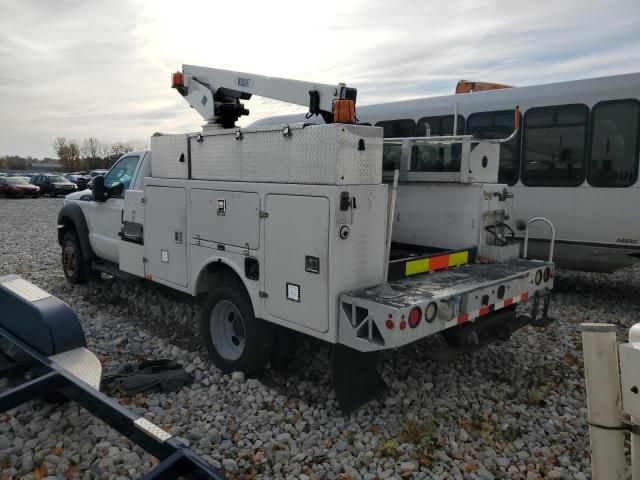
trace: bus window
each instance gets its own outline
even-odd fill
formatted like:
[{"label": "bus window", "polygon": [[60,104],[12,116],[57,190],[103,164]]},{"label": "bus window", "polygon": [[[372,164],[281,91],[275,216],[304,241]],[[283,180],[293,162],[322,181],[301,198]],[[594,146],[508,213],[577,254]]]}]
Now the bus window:
[{"label": "bus window", "polygon": [[[472,135],[476,138],[485,139],[495,139],[508,137],[513,132],[514,126],[514,110],[505,110],[501,111],[476,113],[470,115],[467,120],[466,133]],[[519,174],[520,154],[520,140],[521,136],[520,133],[514,139],[507,143],[501,144],[500,149],[500,160],[498,178],[498,182],[513,185],[517,182]]]},{"label": "bus window", "polygon": [[[410,119],[404,119],[400,120],[393,120],[376,122],[375,126],[382,127],[384,138],[398,138],[411,137],[415,136],[416,125],[414,121]],[[383,145],[383,171],[392,171],[400,168],[401,150],[401,145]]]},{"label": "bus window", "polygon": [[524,116],[524,137],[522,182],[528,186],[578,186],[584,182],[586,158],[585,152],[587,127],[589,110],[585,105],[563,105],[565,106],[542,107],[529,109]]},{"label": "bus window", "polygon": [[640,104],[637,100],[602,101],[593,107],[592,112],[590,157],[588,166],[587,177],[590,184],[597,187],[623,187],[633,185],[637,179],[638,165],[638,131],[640,112]]},{"label": "bus window", "polygon": [[[411,171],[422,172],[459,172],[460,168],[461,145],[457,144],[439,147],[428,145],[415,145],[412,150],[411,167]],[[422,118],[418,121],[416,134],[419,136],[436,136],[453,135],[454,119],[453,115],[426,117]],[[458,115],[457,134],[463,133],[465,126],[465,120],[462,115]]]},{"label": "bus window", "polygon": [[[424,117],[419,120],[417,126],[417,136],[427,136],[427,125],[430,131],[429,136],[436,136],[453,135],[453,126],[454,115],[446,115],[442,116]],[[464,133],[465,121],[463,115],[458,115],[457,135]]]}]

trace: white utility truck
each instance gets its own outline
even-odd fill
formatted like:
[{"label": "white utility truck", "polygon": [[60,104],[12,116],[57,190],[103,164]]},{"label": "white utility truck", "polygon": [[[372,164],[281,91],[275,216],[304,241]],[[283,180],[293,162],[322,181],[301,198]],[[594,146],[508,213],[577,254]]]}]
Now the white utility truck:
[{"label": "white utility truck", "polygon": [[[275,330],[295,331],[333,343],[334,389],[344,411],[353,410],[386,388],[376,370],[375,352],[400,347],[439,332],[459,350],[473,348],[495,339],[505,339],[524,324],[538,323],[538,302],[546,319],[554,266],[551,261],[526,260],[526,247],[511,238],[505,221],[511,193],[497,181],[500,140],[477,140],[469,136],[397,138],[383,141],[382,128],[355,124],[355,89],[185,65],[172,78],[173,86],[207,121],[200,132],[151,136],[151,150],[124,154],[105,176],[94,179],[93,189],[68,195],[57,220],[65,276],[71,283],[82,283],[101,272],[122,277],[142,277],[194,296],[208,294],[201,331],[214,364],[226,372],[237,370],[254,373],[269,362]],[[310,114],[323,115],[326,125],[295,124],[237,128],[234,121],[248,112],[240,101],[253,94],[307,106]],[[457,152],[461,161],[458,172],[413,173],[414,150],[419,149],[436,158]],[[396,177],[385,183],[382,171],[383,148],[397,152]],[[516,305],[530,298],[535,301],[531,316],[516,315]]]}]

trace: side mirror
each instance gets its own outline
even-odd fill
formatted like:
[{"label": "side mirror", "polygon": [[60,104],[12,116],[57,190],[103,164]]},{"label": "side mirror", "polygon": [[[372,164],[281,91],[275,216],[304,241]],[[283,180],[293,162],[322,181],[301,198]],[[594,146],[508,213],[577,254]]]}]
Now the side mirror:
[{"label": "side mirror", "polygon": [[93,181],[92,194],[92,200],[99,202],[104,202],[107,198],[105,190],[104,181],[104,177],[100,176],[96,176]]},{"label": "side mirror", "polygon": [[124,191],[124,184],[123,184],[119,182],[115,182],[111,185],[110,190],[110,194],[115,197],[120,197],[123,195]]}]

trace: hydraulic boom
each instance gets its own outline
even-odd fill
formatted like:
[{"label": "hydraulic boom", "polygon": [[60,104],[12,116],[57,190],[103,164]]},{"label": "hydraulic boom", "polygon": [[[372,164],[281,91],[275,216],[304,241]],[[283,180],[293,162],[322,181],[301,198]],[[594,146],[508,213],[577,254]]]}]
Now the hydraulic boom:
[{"label": "hydraulic boom", "polygon": [[342,83],[331,85],[266,76],[191,65],[183,65],[182,72],[177,72],[172,75],[172,87],[177,89],[189,104],[199,112],[209,125],[219,125],[225,128],[233,128],[237,119],[250,113],[240,101],[249,99],[254,95],[309,107],[309,115],[321,115],[326,123],[342,122],[343,123],[355,123],[355,104],[357,93],[356,89],[347,87]]}]

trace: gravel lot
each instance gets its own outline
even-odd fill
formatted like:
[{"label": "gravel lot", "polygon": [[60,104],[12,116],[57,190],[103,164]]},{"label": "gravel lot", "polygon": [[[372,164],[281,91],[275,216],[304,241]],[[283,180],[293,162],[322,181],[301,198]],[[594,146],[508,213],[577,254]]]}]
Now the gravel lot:
[{"label": "gravel lot", "polygon": [[[440,341],[434,338],[398,351],[384,353],[381,358],[382,373],[391,387],[390,393],[347,418],[339,414],[329,384],[328,347],[309,341],[286,372],[269,371],[260,379],[245,379],[240,375],[226,376],[210,365],[194,334],[200,307],[192,300],[157,287],[104,280],[79,287],[66,284],[60,266],[55,224],[62,199],[0,200],[0,274],[17,273],[68,302],[80,317],[91,349],[100,357],[106,370],[143,358],[177,358],[197,380],[180,392],[119,399],[174,434],[187,439],[195,450],[213,464],[228,470],[228,478],[357,479],[413,478],[446,479],[539,478],[590,479],[582,362],[578,324],[582,322],[611,322],[619,325],[619,338],[625,338],[640,303],[634,272],[621,272],[613,276],[561,272],[557,276],[557,292],[551,314],[559,320],[544,331],[526,327],[506,343],[490,347],[448,363],[437,364],[427,358],[428,349],[438,347]],[[115,432],[74,405],[53,405],[33,401],[0,417],[0,478],[136,478],[156,461]]]}]

